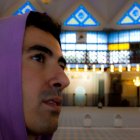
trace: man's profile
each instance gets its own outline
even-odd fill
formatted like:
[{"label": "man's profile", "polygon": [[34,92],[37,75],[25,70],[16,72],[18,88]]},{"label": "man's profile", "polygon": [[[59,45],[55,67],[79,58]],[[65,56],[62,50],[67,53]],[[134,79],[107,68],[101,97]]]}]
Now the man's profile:
[{"label": "man's profile", "polygon": [[56,130],[58,125],[58,119],[61,109],[62,98],[61,95],[62,90],[69,84],[69,80],[64,72],[65,65],[66,67],[66,62],[62,54],[60,43],[60,36],[61,30],[60,25],[54,22],[48,15],[35,12],[31,12],[28,14],[12,17],[7,18],[0,20],[0,140],[51,140],[53,134]]}]

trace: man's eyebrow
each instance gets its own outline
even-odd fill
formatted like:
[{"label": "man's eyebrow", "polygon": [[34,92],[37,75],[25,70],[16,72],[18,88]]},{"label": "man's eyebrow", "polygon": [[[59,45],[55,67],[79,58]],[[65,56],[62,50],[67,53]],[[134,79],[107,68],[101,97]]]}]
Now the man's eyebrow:
[{"label": "man's eyebrow", "polygon": [[[35,45],[31,47],[27,50],[28,52],[36,50],[34,51],[41,51],[46,53],[50,55],[51,57],[53,54],[53,52],[48,48],[44,46],[40,45]],[[65,59],[62,55],[60,58],[59,56],[58,63],[63,63],[65,67],[66,65],[67,64]]]},{"label": "man's eyebrow", "polygon": [[49,54],[51,57],[53,55],[52,51],[46,47],[41,45],[35,45],[31,47],[26,51],[30,51],[28,52],[35,50],[35,51],[39,51]]},{"label": "man's eyebrow", "polygon": [[64,65],[65,67],[66,65],[67,64],[65,59],[62,55],[58,60],[58,63],[63,63]]}]

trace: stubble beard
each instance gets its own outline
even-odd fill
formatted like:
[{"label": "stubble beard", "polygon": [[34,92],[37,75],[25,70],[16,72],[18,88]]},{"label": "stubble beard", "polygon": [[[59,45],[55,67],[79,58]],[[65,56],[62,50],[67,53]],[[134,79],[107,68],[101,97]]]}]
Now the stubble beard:
[{"label": "stubble beard", "polygon": [[[36,123],[35,127],[30,129],[31,130],[27,129],[28,134],[31,135],[37,136],[42,135],[52,134],[57,130],[58,126],[58,121],[60,113],[61,108],[59,111],[47,110],[47,115],[48,113],[47,117],[45,112],[45,114],[41,112],[43,112],[45,111],[41,109],[41,111],[39,106],[38,110],[34,111],[36,112],[37,119],[36,117],[35,117],[33,122]],[[56,92],[52,91],[51,90],[49,91],[41,92],[43,93],[39,95],[42,95],[39,97],[40,101],[40,106],[42,106],[42,101],[44,98],[48,98],[53,96],[55,92],[55,95],[58,93],[55,91]],[[39,117],[37,114],[40,114]]]},{"label": "stubble beard", "polygon": [[27,128],[28,137],[29,136],[33,136],[37,137],[41,135],[51,135],[56,131],[58,127],[58,123],[59,113],[57,112],[52,111],[48,112],[49,114],[48,121],[40,121],[39,124],[41,126],[37,126],[39,127],[33,130]]},{"label": "stubble beard", "polygon": [[58,127],[58,123],[59,115],[60,113],[52,111],[50,111],[50,119],[48,119],[49,121],[47,123],[47,132],[48,134],[52,134],[56,131]]}]

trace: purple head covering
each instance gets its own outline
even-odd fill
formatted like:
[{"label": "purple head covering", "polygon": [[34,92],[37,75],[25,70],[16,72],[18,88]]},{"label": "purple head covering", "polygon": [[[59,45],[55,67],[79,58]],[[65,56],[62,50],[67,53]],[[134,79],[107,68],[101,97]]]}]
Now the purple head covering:
[{"label": "purple head covering", "polygon": [[[27,14],[23,15],[17,16],[1,19],[0,22],[0,140],[27,140],[27,134],[24,119],[23,109],[22,96],[22,82],[21,78],[22,66],[22,47],[26,22]],[[49,136],[44,139],[46,140],[51,140],[51,136]]]},{"label": "purple head covering", "polygon": [[22,15],[24,16],[16,16],[0,20],[0,140],[26,140],[27,136],[25,128],[22,105],[22,97],[21,76],[21,65],[22,47],[23,37],[25,28],[25,24],[27,15]]}]

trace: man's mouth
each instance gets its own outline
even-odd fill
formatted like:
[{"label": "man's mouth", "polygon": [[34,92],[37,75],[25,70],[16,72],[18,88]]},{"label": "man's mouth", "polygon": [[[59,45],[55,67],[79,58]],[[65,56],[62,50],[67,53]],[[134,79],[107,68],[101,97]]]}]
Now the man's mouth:
[{"label": "man's mouth", "polygon": [[50,97],[49,99],[43,100],[43,103],[47,106],[47,110],[48,109],[51,111],[60,112],[62,101],[63,100],[59,97]]}]

